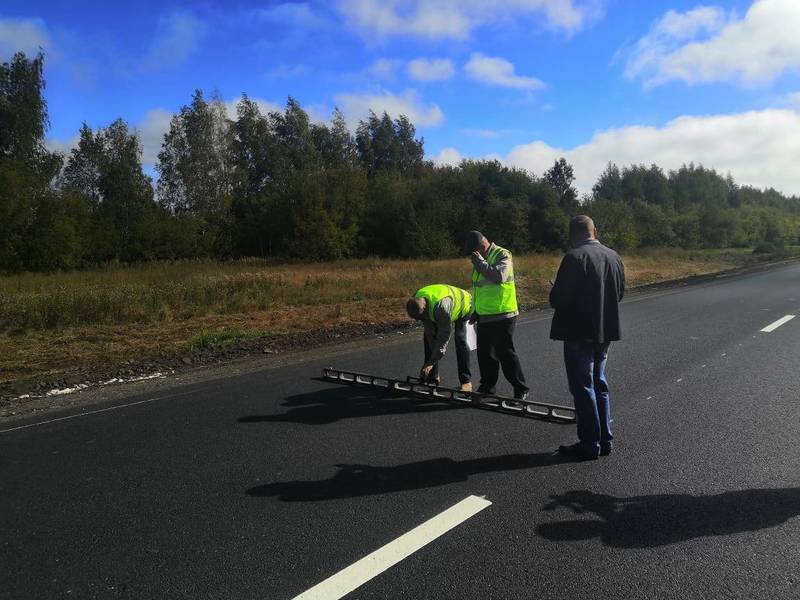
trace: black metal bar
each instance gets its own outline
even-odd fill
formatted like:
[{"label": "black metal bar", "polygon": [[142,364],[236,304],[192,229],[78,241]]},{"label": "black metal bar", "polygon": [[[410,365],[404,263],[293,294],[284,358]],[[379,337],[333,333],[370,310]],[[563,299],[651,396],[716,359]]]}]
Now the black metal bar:
[{"label": "black metal bar", "polygon": [[343,384],[377,387],[389,391],[428,399],[434,398],[464,406],[468,406],[501,413],[520,416],[557,423],[574,423],[576,419],[574,408],[540,402],[533,400],[520,400],[494,395],[463,391],[459,389],[423,383],[421,379],[409,376],[404,380],[395,379],[329,367],[323,369],[323,380]]}]

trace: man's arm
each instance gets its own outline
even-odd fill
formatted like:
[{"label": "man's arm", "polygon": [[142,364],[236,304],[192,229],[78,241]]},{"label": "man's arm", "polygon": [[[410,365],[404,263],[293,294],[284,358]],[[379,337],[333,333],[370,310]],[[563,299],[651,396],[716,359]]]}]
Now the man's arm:
[{"label": "man's arm", "polygon": [[432,347],[435,345],[436,335],[436,326],[434,322],[427,319],[423,319],[424,335],[430,347]]},{"label": "man's arm", "polygon": [[506,282],[509,278],[509,272],[511,269],[512,259],[508,252],[502,252],[494,265],[490,266],[485,258],[477,253],[473,253],[472,260],[474,266],[477,271],[495,284],[500,284]]},{"label": "man's arm", "polygon": [[550,291],[549,298],[551,307],[558,309],[564,309],[569,308],[572,304],[579,291],[579,279],[582,268],[578,260],[574,256],[567,254],[562,260],[553,285]]},{"label": "man's arm", "polygon": [[626,285],[625,277],[625,273],[624,264],[620,258],[618,258],[618,283],[617,281],[618,289],[618,301],[622,300],[625,290],[625,283]]},{"label": "man's arm", "polygon": [[431,345],[432,351],[428,364],[435,364],[444,356],[450,336],[452,327],[451,319],[452,309],[452,299],[448,297],[440,301],[434,310],[434,315],[436,330],[436,336]]}]

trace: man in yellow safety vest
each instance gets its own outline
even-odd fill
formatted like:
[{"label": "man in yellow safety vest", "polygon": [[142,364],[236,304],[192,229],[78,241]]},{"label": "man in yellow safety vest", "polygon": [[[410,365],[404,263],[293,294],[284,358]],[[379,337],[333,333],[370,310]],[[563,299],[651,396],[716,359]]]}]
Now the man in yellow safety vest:
[{"label": "man in yellow safety vest", "polygon": [[464,391],[472,391],[469,351],[466,336],[466,326],[473,309],[472,297],[466,290],[443,284],[431,284],[420,289],[408,301],[406,307],[409,317],[423,322],[424,328],[424,363],[420,373],[421,379],[426,382],[440,384],[439,362],[445,353],[451,333],[455,329],[455,341],[460,389]]},{"label": "man in yellow safety vest", "polygon": [[479,231],[469,231],[465,237],[463,255],[471,257],[473,268],[472,276],[475,318],[477,322],[477,350],[481,381],[478,393],[494,394],[501,366],[506,378],[513,387],[515,399],[528,399],[529,390],[513,342],[513,334],[518,313],[512,255],[509,251],[491,242]]}]

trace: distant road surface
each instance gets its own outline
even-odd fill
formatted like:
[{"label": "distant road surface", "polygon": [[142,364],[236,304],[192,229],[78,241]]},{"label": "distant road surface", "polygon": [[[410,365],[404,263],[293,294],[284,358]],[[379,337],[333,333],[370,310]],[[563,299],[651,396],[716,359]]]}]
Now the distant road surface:
[{"label": "distant road surface", "polygon": [[[611,456],[592,463],[563,463],[552,453],[559,444],[574,442],[575,428],[432,402],[385,396],[311,380],[329,365],[391,376],[414,374],[421,364],[420,339],[377,349],[366,342],[360,350],[302,363],[107,403],[72,419],[75,409],[0,426],[0,598],[277,599],[303,598],[420,599],[656,599],[800,598],[800,266],[795,265],[631,298],[623,303],[623,341],[611,346],[609,369],[617,443]],[[570,405],[559,344],[548,339],[549,315],[520,318],[515,341],[537,399]],[[451,348],[443,375],[455,383],[455,358]]]}]

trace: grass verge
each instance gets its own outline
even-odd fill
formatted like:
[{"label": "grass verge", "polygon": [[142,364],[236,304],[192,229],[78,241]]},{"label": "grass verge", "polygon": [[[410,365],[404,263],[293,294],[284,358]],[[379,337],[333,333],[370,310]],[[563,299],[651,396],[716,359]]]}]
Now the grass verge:
[{"label": "grass verge", "polygon": [[[429,261],[365,259],[327,263],[275,265],[263,260],[252,259],[228,262],[195,261],[48,274],[28,274],[0,277],[0,383],[93,367],[104,367],[127,361],[228,346],[244,340],[330,328],[371,327],[407,321],[403,303],[418,288],[429,283],[444,282],[469,288],[470,264],[464,259]],[[625,254],[628,287],[727,270],[760,260],[747,249],[691,251],[663,249]],[[560,263],[561,255],[539,254],[514,257],[519,303],[526,308],[547,303],[548,284]],[[800,254],[795,247],[790,254]]]},{"label": "grass verge", "polygon": [[216,331],[204,331],[193,337],[184,344],[184,348],[188,351],[192,352],[207,349],[213,349],[236,343],[244,340],[265,337],[270,334],[269,332],[258,330],[223,329]]}]

